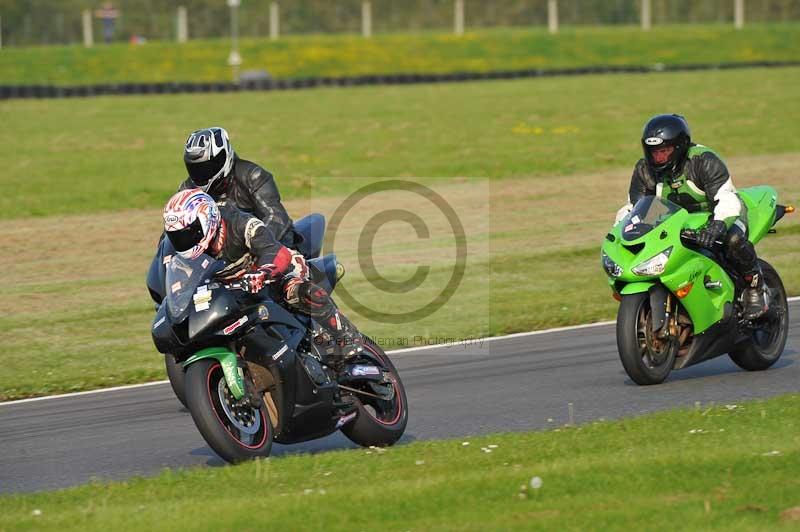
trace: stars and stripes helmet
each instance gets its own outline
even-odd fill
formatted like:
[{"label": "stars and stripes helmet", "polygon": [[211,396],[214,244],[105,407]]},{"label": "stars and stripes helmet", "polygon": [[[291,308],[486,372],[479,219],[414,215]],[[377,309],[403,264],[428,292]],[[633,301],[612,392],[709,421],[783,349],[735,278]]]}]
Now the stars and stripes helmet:
[{"label": "stars and stripes helmet", "polygon": [[220,127],[211,127],[192,132],[186,141],[184,153],[184,162],[191,181],[205,192],[208,192],[212,185],[229,174],[234,164],[234,154],[227,131]]},{"label": "stars and stripes helmet", "polygon": [[221,218],[219,209],[213,198],[198,188],[181,191],[172,196],[165,206],[163,213],[165,233],[180,256],[189,259],[197,258],[207,250],[218,230]]}]

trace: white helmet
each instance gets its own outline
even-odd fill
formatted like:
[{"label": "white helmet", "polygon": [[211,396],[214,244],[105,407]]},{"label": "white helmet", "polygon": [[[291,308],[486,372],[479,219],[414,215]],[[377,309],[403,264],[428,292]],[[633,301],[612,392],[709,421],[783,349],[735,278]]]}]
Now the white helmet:
[{"label": "white helmet", "polygon": [[171,197],[163,210],[164,226],[165,232],[178,254],[187,259],[193,259],[198,257],[208,249],[220,225],[220,211],[213,198],[198,188],[180,191]]},{"label": "white helmet", "polygon": [[229,174],[234,164],[234,153],[226,130],[219,127],[213,127],[195,131],[190,134],[186,142],[184,154],[184,161],[191,181],[205,192],[208,192],[212,185]]}]

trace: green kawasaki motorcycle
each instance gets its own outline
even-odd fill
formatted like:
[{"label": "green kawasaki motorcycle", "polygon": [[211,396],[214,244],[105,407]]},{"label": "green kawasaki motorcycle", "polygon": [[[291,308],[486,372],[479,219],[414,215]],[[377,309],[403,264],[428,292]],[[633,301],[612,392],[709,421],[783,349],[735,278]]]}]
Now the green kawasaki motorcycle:
[{"label": "green kawasaki motorcycle", "polygon": [[[741,294],[746,287],[725,259],[719,241],[711,251],[697,245],[697,233],[708,222],[709,213],[691,213],[666,199],[650,195],[639,200],[628,215],[612,228],[603,243],[601,260],[614,296],[620,302],[616,333],[619,356],[626,372],[635,383],[642,385],[662,383],[673,369],[681,369],[726,353],[744,370],[763,370],[774,364],[783,353],[788,331],[788,304],[782,281],[774,268],[764,261],[760,262],[769,297],[769,311],[753,321],[742,319]],[[776,191],[771,187],[759,186],[740,190],[739,195],[747,209],[750,241],[757,244],[784,215],[793,211],[794,207],[778,205]]]}]

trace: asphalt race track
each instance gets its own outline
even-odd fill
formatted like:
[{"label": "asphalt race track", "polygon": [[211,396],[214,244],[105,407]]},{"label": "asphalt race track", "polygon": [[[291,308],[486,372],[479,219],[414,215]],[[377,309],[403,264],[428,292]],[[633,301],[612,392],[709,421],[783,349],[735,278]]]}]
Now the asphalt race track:
[{"label": "asphalt race track", "polygon": [[[418,350],[392,357],[405,383],[410,405],[410,421],[403,441],[464,436],[479,433],[543,429],[568,422],[568,403],[572,403],[575,422],[629,416],[701,402],[734,403],[748,399],[800,391],[800,300],[790,303],[791,326],[786,350],[780,361],[768,371],[756,373],[741,371],[726,356],[674,373],[660,386],[638,387],[627,378],[618,359],[613,325],[602,325],[503,338],[477,345]],[[139,475],[153,475],[164,469],[200,465],[219,466],[223,463],[204,442],[188,414],[174,397],[167,383],[114,391],[26,402],[0,404],[0,493],[48,490],[84,483],[92,479],[121,479]],[[339,433],[324,439],[295,446],[273,446],[273,455],[354,447]]]}]

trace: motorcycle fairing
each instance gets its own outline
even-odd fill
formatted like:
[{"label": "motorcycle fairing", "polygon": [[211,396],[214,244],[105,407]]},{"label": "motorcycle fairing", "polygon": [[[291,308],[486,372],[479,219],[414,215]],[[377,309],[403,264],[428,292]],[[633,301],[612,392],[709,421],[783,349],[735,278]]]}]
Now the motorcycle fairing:
[{"label": "motorcycle fairing", "polygon": [[211,358],[218,360],[221,364],[228,388],[235,399],[240,400],[244,395],[244,378],[242,370],[238,365],[236,355],[227,349],[219,347],[210,347],[199,351],[190,357],[183,363],[183,367],[187,368],[192,364],[200,360]]}]

